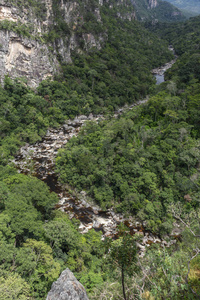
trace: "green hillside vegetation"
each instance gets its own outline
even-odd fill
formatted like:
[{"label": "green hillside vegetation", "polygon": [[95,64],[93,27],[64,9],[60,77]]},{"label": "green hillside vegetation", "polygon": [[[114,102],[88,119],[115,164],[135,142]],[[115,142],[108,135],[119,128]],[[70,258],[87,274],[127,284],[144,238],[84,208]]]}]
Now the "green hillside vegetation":
[{"label": "green hillside vegetation", "polygon": [[199,73],[200,65],[200,16],[191,18],[191,19],[183,23],[176,24],[158,24],[154,26],[147,24],[147,27],[151,29],[155,33],[159,35],[165,40],[168,40],[169,44],[173,44],[175,51],[178,56],[178,59],[176,64],[172,66],[172,68],[166,72],[165,77],[167,80],[171,80],[175,81],[179,89],[184,89],[186,85],[191,82],[191,83],[196,80],[199,81],[200,77],[200,71]]},{"label": "green hillside vegetation", "polygon": [[[9,158],[16,153],[19,146],[24,142],[28,142],[33,143],[41,139],[48,127],[55,127],[62,123],[68,118],[72,118],[79,114],[100,113],[107,113],[112,111],[126,103],[132,103],[154,91],[155,80],[149,71],[154,67],[164,63],[172,58],[172,54],[168,50],[166,46],[167,44],[146,30],[136,22],[123,21],[114,19],[110,10],[107,16],[108,10],[106,7],[104,14],[105,23],[108,29],[108,40],[102,50],[98,51],[93,49],[87,54],[81,55],[74,51],[72,59],[74,63],[66,65],[62,63],[63,73],[57,76],[56,81],[46,80],[41,83],[36,92],[30,89],[26,84],[26,80],[17,79],[13,81],[6,76],[4,88],[0,88],[1,110],[1,137],[0,150],[1,156],[0,160],[3,164],[7,164]],[[124,56],[120,55],[124,52]]]},{"label": "green hillside vegetation", "polygon": [[[72,52],[72,64],[66,65],[61,61],[63,73],[56,76],[54,81],[44,80],[35,91],[26,85],[26,79],[15,79],[5,78],[4,87],[0,87],[0,123],[1,127],[0,156],[0,300],[11,299],[45,299],[51,285],[67,267],[71,269],[77,278],[86,288],[90,299],[144,299],[148,300],[177,299],[198,299],[200,294],[199,223],[200,214],[199,205],[199,190],[200,182],[199,169],[200,151],[199,147],[200,131],[199,125],[200,83],[198,68],[194,68],[195,63],[198,67],[198,28],[191,26],[198,25],[198,18],[192,20],[187,23],[169,27],[161,28],[166,41],[151,33],[140,24],[116,18],[117,9],[110,10],[106,5],[102,10],[102,18],[108,38],[100,51],[92,49],[86,53],[81,37],[83,29],[88,32],[96,22],[89,13],[86,29],[80,27],[80,47],[83,46],[83,53]],[[98,123],[89,122],[81,131],[77,138],[73,137],[64,149],[60,150],[56,163],[60,181],[72,186],[76,190],[86,190],[89,196],[104,209],[111,207],[127,216],[131,215],[141,220],[147,229],[168,240],[174,222],[180,222],[183,233],[176,239],[177,243],[169,248],[162,248],[159,244],[150,246],[143,259],[137,255],[136,242],[141,242],[141,235],[131,236],[128,228],[121,224],[118,229],[118,239],[101,241],[101,232],[90,231],[82,236],[78,231],[79,221],[75,219],[69,220],[68,216],[55,208],[58,198],[43,182],[29,175],[19,174],[12,164],[12,159],[21,145],[27,142],[33,144],[42,139],[48,127],[57,127],[67,119],[90,113],[104,113],[106,119]],[[167,75],[171,79],[157,87],[149,70],[172,59],[172,53],[166,48],[170,40],[181,57]],[[151,99],[145,104],[132,109],[115,119],[112,114],[118,107],[143,99],[148,94]],[[68,29],[62,26],[56,28],[47,39],[54,41]],[[189,69],[185,69],[187,76],[182,73],[184,60],[194,63]],[[185,39],[185,34],[195,36],[187,46]],[[176,45],[179,27],[180,35]],[[91,6],[97,1],[90,1]]]},{"label": "green hillside vegetation", "polygon": [[46,7],[45,2],[44,0],[40,1],[36,0],[7,0],[8,4],[10,4],[20,8],[24,8],[28,9],[28,14],[30,11],[30,7],[32,12],[36,15],[38,19],[43,20],[45,20],[47,11]]},{"label": "green hillside vegetation", "polygon": [[[69,184],[78,190],[85,190],[103,209],[113,207],[119,212],[135,215],[145,223],[147,229],[158,233],[162,236],[171,231],[174,220],[173,207],[181,207],[181,218],[189,220],[193,214],[194,224],[198,220],[199,204],[199,140],[200,136],[199,119],[200,80],[199,73],[199,17],[192,19],[185,23],[176,25],[158,25],[159,31],[174,47],[179,57],[176,63],[166,74],[168,81],[158,87],[159,93],[149,99],[147,104],[138,107],[116,119],[108,119],[97,124],[88,123],[82,130],[77,138],[71,139],[64,149],[59,152],[57,159],[57,169],[61,182]],[[190,281],[186,280],[182,285],[181,291],[171,283],[174,272],[172,268],[167,270],[167,276],[163,270],[170,283],[162,285],[166,299],[195,299],[199,293],[199,255],[198,250],[190,266],[193,271],[189,272]],[[185,239],[183,233],[183,245],[174,252],[168,254],[171,267],[177,258],[188,260],[186,252],[191,247],[187,244],[191,237],[191,232],[187,231]],[[158,291],[151,288],[143,294],[142,299],[148,299],[152,296],[156,299],[162,299]],[[159,250],[153,254],[150,250],[146,257],[148,263],[152,254],[154,263],[157,253],[161,260],[158,265],[162,264]],[[188,278],[185,274],[184,262],[182,266],[182,271],[175,271],[179,278]],[[194,239],[195,247],[199,248],[199,239],[196,235]],[[161,284],[161,280],[156,277],[157,283]],[[135,290],[133,280],[131,289]],[[196,228],[198,233],[199,227],[196,223]],[[158,269],[156,269],[153,278],[157,273]],[[107,287],[108,295],[111,290]]]},{"label": "green hillside vegetation", "polygon": [[199,48],[200,42],[200,16],[192,18],[181,26],[179,24],[178,28],[174,31],[177,36],[176,38],[173,33],[169,33],[169,37],[173,44],[178,55],[180,55],[180,59],[177,61],[177,65],[173,67],[170,71],[167,72],[166,77],[168,79],[178,78],[176,80],[180,88],[184,88],[188,81],[196,80],[200,81],[200,46]]},{"label": "green hillside vegetation", "polygon": [[[194,84],[179,96],[174,93],[173,85],[169,83],[168,88],[171,93],[162,92],[151,98],[146,105],[137,108],[116,120],[109,120],[100,124],[90,123],[82,129],[78,137],[70,140],[65,149],[60,150],[57,160],[57,167],[62,183],[68,183],[78,190],[86,190],[103,209],[114,206],[117,211],[135,214],[143,221],[147,221],[147,228],[164,234],[170,232],[173,219],[166,213],[170,204],[178,201],[185,202],[184,196],[190,194],[193,201],[186,203],[186,207],[195,207],[199,194],[199,179],[198,162],[200,158],[199,145],[199,126],[198,97],[200,93],[200,84]],[[196,92],[191,92],[192,88]]]},{"label": "green hillside vegetation", "polygon": [[[0,207],[1,211],[0,216],[0,259],[1,263],[0,272],[0,299],[45,299],[47,292],[62,270],[69,267],[86,288],[90,299],[99,299],[104,295],[108,296],[113,294],[114,299],[122,298],[122,289],[120,281],[122,267],[124,271],[125,292],[130,291],[137,295],[136,299],[149,299],[150,296],[162,299],[164,294],[168,299],[192,299],[196,299],[191,290],[199,292],[199,258],[194,259],[190,265],[191,269],[187,284],[185,280],[188,270],[187,262],[190,258],[190,251],[199,245],[198,240],[192,237],[191,233],[186,231],[182,238],[182,243],[163,251],[159,246],[151,247],[142,260],[138,263],[135,248],[135,241],[139,241],[139,236],[131,237],[128,228],[121,226],[118,230],[118,239],[114,241],[109,239],[103,242],[101,240],[101,234],[91,230],[86,234],[82,235],[77,232],[78,220],[70,221],[66,214],[52,209],[54,205],[58,200],[54,193],[50,193],[46,185],[37,179],[17,173],[15,169],[8,167],[1,167],[0,187],[1,195]],[[144,269],[140,267],[140,262],[148,271],[151,281],[143,279]],[[194,214],[189,206],[187,212],[189,218],[195,221]],[[190,228],[195,232],[196,222]],[[129,299],[134,299],[131,293]],[[192,205],[196,204],[192,199]]]},{"label": "green hillside vegetation", "polygon": [[[108,14],[110,12],[106,10],[104,16],[104,23],[108,29],[108,40],[104,47],[99,51],[92,49],[87,55],[79,55],[74,52],[72,65],[63,65],[63,77],[71,91],[75,91],[80,95],[82,99],[93,97],[93,104],[87,105],[87,112],[91,110],[95,112],[105,112],[109,109],[112,110],[127,103],[131,103],[144,97],[151,92],[154,85],[154,79],[150,73],[151,68],[164,63],[172,58],[172,54],[166,50],[166,43],[162,44],[161,41],[154,36],[143,30],[142,26],[139,23],[112,19]],[[81,106],[85,107],[86,103]]]},{"label": "green hillside vegetation", "polygon": [[166,40],[174,46],[176,54],[179,56],[186,53],[186,54],[190,54],[194,53],[199,52],[199,35],[200,27],[199,29],[200,20],[200,16],[195,17],[191,18],[190,19],[184,22],[173,24],[164,24],[160,23],[153,25],[149,25],[151,24],[147,22],[146,27],[158,35],[166,41]]},{"label": "green hillside vegetation", "polygon": [[50,193],[48,187],[41,181],[37,179],[17,173],[14,168],[1,166],[0,189],[1,193],[0,204],[0,279],[0,299],[45,299],[47,293],[50,289],[52,284],[58,277],[61,271],[68,266],[73,271],[79,273],[79,278],[85,274],[85,272],[95,275],[92,286],[98,283],[102,283],[108,277],[101,272],[102,256],[104,252],[100,238],[102,234],[91,231],[83,237],[77,230],[77,222],[71,223],[66,214],[52,210],[58,199],[55,193]]}]

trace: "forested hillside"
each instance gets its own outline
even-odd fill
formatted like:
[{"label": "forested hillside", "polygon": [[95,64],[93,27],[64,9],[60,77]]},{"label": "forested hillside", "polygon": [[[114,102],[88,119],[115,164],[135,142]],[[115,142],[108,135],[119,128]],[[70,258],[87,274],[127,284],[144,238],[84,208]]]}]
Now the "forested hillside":
[{"label": "forested hillside", "polygon": [[[6,53],[12,78],[7,73],[0,88],[0,123],[1,127],[0,158],[0,300],[13,299],[45,299],[53,283],[64,269],[69,268],[86,288],[89,299],[139,299],[198,299],[200,294],[199,192],[200,180],[199,172],[200,150],[199,106],[200,100],[199,50],[199,18],[194,18],[185,23],[166,25],[159,24],[153,28],[148,24],[146,28],[135,19],[133,7],[129,1],[64,1],[64,10],[56,10],[62,2],[54,0],[52,11],[45,1],[23,1],[13,0],[9,3],[20,9],[22,24],[16,23],[16,10],[2,10],[7,19],[0,22],[1,38],[11,36],[2,46],[8,43],[8,52],[2,47],[2,56]],[[79,233],[80,220],[70,217],[58,208],[58,196],[43,182],[34,176],[34,161],[27,157],[30,167],[29,174],[20,174],[13,163],[13,157],[19,153],[19,147],[27,143],[32,144],[42,140],[48,128],[57,128],[67,120],[81,114],[89,115],[91,113],[104,115],[100,122],[87,121],[77,136],[73,137],[57,154],[56,169],[60,183],[70,187],[73,193],[84,191],[89,200],[102,208],[102,215],[111,207],[113,214],[118,212],[127,217],[131,216],[141,225],[137,234],[129,230],[129,222],[120,223],[114,239],[108,238],[102,240],[101,225],[96,232],[93,228],[83,235]],[[33,68],[31,57],[40,57],[40,52],[35,52],[36,46],[55,63],[57,72],[42,81],[33,89],[27,83],[30,78],[26,77],[24,62]],[[172,51],[167,50],[171,43],[180,58],[166,74],[166,82],[158,86],[150,70],[173,59]],[[16,77],[11,68],[15,63],[10,54],[12,49],[20,49],[19,64],[16,69],[23,77]],[[114,117],[115,111],[124,106],[128,106],[147,97],[149,100],[144,104],[128,109]],[[159,243],[148,242],[148,246],[142,246],[147,233],[157,235]],[[68,15],[69,7],[77,7],[76,14]],[[23,16],[24,9],[29,3],[33,9]],[[31,72],[41,81],[37,68]],[[29,32],[26,21],[30,24],[36,20]],[[30,44],[32,39],[36,40],[35,44]]]},{"label": "forested hillside", "polygon": [[198,16],[193,18],[192,18],[186,22],[177,24],[158,24],[154,26],[147,24],[147,27],[164,39],[165,41],[168,40],[169,44],[173,44],[175,51],[178,56],[177,62],[171,69],[166,72],[166,79],[174,80],[178,87],[179,88],[183,88],[190,82],[195,81],[200,79],[200,74],[199,70],[200,64],[200,50],[199,46],[200,42],[200,17]]},{"label": "forested hillside", "polygon": [[[158,24],[156,28],[156,32],[174,46],[179,58],[172,68],[167,71],[166,76],[167,82],[158,87],[158,93],[152,97],[146,104],[126,113],[117,119],[104,121],[98,124],[89,124],[83,128],[78,137],[73,139],[67,144],[66,149],[60,151],[57,158],[57,168],[62,183],[67,183],[79,190],[84,190],[103,208],[115,207],[116,211],[136,215],[145,225],[148,230],[158,232],[161,236],[171,232],[175,220],[189,221],[189,229],[196,228],[197,232],[191,234],[195,235],[199,231],[197,223],[191,224],[190,218],[194,214],[198,223],[199,201],[199,106],[200,85],[199,70],[199,42],[198,38],[199,16],[187,22],[174,25]],[[173,290],[172,284],[166,288],[166,297],[172,299],[195,298],[198,290],[199,278],[195,270],[199,269],[199,260],[195,258],[190,266],[195,268],[190,274],[191,283],[194,288],[192,295],[187,294],[187,285],[182,285],[183,291]],[[177,249],[170,259],[186,255],[188,247],[185,239],[181,247]],[[195,257],[199,257],[199,242],[197,237],[197,250]],[[152,295],[159,299],[159,295],[154,291]],[[184,266],[180,276],[185,276]]]},{"label": "forested hillside", "polygon": [[[51,79],[42,81],[38,87],[36,92],[26,85],[26,78],[20,79],[18,78],[13,81],[7,76],[4,83],[4,89],[1,89],[1,118],[2,122],[1,135],[2,138],[0,151],[2,152],[1,159],[3,163],[7,163],[7,157],[15,153],[18,146],[24,142],[29,142],[33,143],[41,139],[47,128],[63,123],[65,119],[72,118],[79,114],[100,113],[112,112],[119,107],[127,103],[132,103],[152,92],[154,88],[155,80],[150,71],[154,67],[163,64],[172,58],[172,54],[167,48],[167,43],[161,40],[143,28],[142,25],[134,21],[116,19],[112,14],[116,15],[116,7],[112,10],[106,7],[101,9],[103,10],[102,17],[107,28],[107,41],[102,49],[98,50],[94,48],[86,52],[81,54],[74,50],[71,54],[72,59],[72,63],[68,64],[64,62],[61,64],[62,72],[58,73],[53,82]],[[95,25],[91,20],[91,24]]]}]

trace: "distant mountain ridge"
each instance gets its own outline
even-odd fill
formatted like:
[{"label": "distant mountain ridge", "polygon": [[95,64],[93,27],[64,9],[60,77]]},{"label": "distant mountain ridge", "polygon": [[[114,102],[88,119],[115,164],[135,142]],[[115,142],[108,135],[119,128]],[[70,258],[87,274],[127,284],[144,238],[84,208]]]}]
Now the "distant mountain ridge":
[{"label": "distant mountain ridge", "polygon": [[166,0],[170,3],[174,5],[180,9],[186,11],[191,12],[197,15],[200,14],[200,0],[189,0],[191,1],[185,0]]},{"label": "distant mountain ridge", "polygon": [[185,18],[184,14],[176,7],[169,3],[170,2],[159,0],[131,0],[134,7],[135,7],[137,19],[143,21],[151,21],[170,22],[183,21]]}]

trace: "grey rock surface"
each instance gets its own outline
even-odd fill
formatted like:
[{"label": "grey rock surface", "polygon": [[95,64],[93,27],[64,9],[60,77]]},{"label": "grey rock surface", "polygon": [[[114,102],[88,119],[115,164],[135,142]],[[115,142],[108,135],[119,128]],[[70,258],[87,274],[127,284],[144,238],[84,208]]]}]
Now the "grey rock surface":
[{"label": "grey rock surface", "polygon": [[46,300],[89,300],[89,299],[85,290],[83,286],[75,277],[71,271],[67,268],[67,269],[63,271],[57,281],[52,284],[52,287],[50,291],[47,296]]},{"label": "grey rock surface", "polygon": [[20,77],[24,77],[28,80],[28,84],[33,87],[36,87],[39,83],[42,80],[52,76],[56,69],[58,69],[58,63],[55,57],[50,60],[50,54],[48,49],[46,45],[38,43],[37,41],[26,39],[28,38],[19,37],[16,33],[2,30],[0,32],[0,77],[3,84],[4,75],[8,75],[13,78]]},{"label": "grey rock surface", "polygon": [[[84,32],[81,37],[76,32],[78,27],[83,25],[81,20],[83,19],[83,11],[87,6],[91,10],[99,24],[103,22],[101,17],[100,6],[110,2],[110,0],[98,1],[95,8],[90,7],[87,0],[80,1],[72,0],[65,1],[60,0],[59,9],[59,13],[68,29],[65,34],[51,41],[47,42],[45,38],[56,23],[56,18],[53,0],[42,0],[38,1],[39,7],[32,5],[19,5],[20,1],[8,0],[0,0],[0,20],[10,25],[9,30],[5,29],[0,29],[0,83],[3,83],[5,75],[9,76],[13,79],[17,77],[25,77],[29,86],[33,87],[37,87],[40,82],[45,79],[59,73],[60,68],[57,56],[65,63],[72,63],[71,52],[75,50],[79,53],[85,51],[89,51],[92,47],[100,50],[107,39],[107,33],[93,34],[90,32]],[[134,10],[131,12],[120,13],[117,17],[130,20],[135,18]],[[22,35],[14,33],[13,25],[19,26],[23,25],[26,30],[26,34]],[[116,0],[115,6],[124,4],[124,0]],[[80,48],[80,40],[84,42]],[[112,8],[113,4],[108,7]]]}]

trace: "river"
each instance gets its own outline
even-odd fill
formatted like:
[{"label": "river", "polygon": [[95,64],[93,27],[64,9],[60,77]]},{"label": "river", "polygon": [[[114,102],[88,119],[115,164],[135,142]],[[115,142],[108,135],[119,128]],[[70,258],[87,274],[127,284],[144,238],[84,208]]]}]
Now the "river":
[{"label": "river", "polygon": [[[65,146],[68,141],[74,136],[77,136],[82,126],[89,121],[98,122],[104,118],[102,115],[95,116],[91,114],[88,116],[80,116],[68,121],[57,129],[53,128],[49,128],[43,140],[32,145],[28,144],[20,148],[19,153],[12,162],[14,163],[20,173],[31,174],[37,177],[47,183],[51,190],[57,193],[59,200],[55,208],[67,213],[69,215],[70,219],[75,218],[80,220],[79,232],[84,233],[93,228],[98,231],[102,231],[102,239],[108,236],[115,237],[117,233],[117,226],[122,222],[128,226],[132,234],[137,234],[141,236],[141,242],[138,246],[142,256],[146,247],[153,243],[159,243],[164,246],[168,246],[176,242],[176,240],[172,239],[168,243],[145,229],[145,222],[141,223],[132,216],[126,218],[121,214],[115,213],[114,209],[111,209],[104,211],[99,207],[88,200],[87,194],[83,191],[79,193],[59,184],[57,176],[55,172],[55,158],[59,149]],[[126,110],[129,110],[138,105],[144,105],[149,99],[145,99],[135,103],[130,106],[119,109],[114,115],[115,118]],[[151,70],[160,72],[173,63],[171,62],[161,68]]]},{"label": "river", "polygon": [[176,62],[177,58],[177,56],[174,57],[176,58],[171,61],[160,67],[156,68],[151,71],[154,76],[155,76],[156,80],[156,84],[158,85],[165,81],[164,78],[164,74],[166,71],[166,70],[170,69],[175,62]]},{"label": "river", "polygon": [[172,65],[176,62],[177,58],[177,56],[173,47],[171,46],[173,45],[169,45],[168,48],[173,54],[174,55],[174,59],[171,61],[160,67],[156,68],[151,71],[154,76],[155,76],[156,80],[156,84],[158,85],[165,81],[164,77],[164,73],[167,72],[165,71],[172,67]]}]

